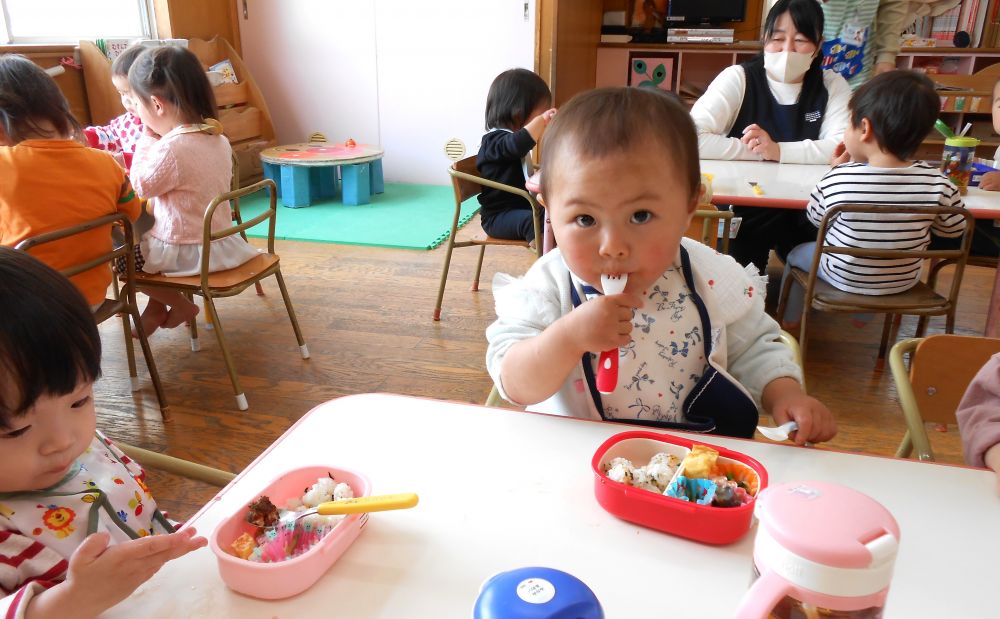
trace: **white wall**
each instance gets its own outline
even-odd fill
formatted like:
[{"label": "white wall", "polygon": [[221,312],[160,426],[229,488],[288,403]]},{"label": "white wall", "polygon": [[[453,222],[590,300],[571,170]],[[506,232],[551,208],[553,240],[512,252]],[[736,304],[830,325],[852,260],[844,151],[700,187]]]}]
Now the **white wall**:
[{"label": "white wall", "polygon": [[535,0],[528,0],[528,20],[524,20],[524,0],[248,0],[249,20],[240,19],[244,58],[266,98],[281,143],[302,141],[313,131],[323,131],[332,142],[352,137],[359,142],[381,144],[385,150],[384,173],[387,181],[438,184],[448,184],[443,144],[453,136],[465,141],[469,153],[476,153],[482,132],[485,101],[490,82],[501,71],[513,67],[533,68]]}]

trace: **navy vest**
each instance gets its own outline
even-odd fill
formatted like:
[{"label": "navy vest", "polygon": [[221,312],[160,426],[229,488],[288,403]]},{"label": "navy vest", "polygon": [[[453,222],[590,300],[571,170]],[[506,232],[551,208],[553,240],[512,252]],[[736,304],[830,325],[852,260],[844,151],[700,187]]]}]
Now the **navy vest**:
[{"label": "navy vest", "polygon": [[[704,374],[685,399],[682,408],[688,421],[680,423],[653,420],[605,418],[601,397],[596,385],[592,352],[583,354],[582,365],[589,390],[599,414],[606,421],[693,432],[709,433],[735,437],[752,438],[759,420],[757,406],[749,396],[709,362]],[[704,356],[707,361],[712,353],[711,322],[706,308],[696,289],[687,250],[682,246],[680,252],[682,273],[692,294],[691,298],[697,309],[703,325]],[[573,306],[577,307],[582,303],[571,276],[570,287]]]},{"label": "navy vest", "polygon": [[828,94],[823,79],[822,69],[814,64],[805,74],[798,102],[788,105],[778,104],[767,83],[763,55],[741,64],[747,80],[742,105],[728,137],[742,137],[743,130],[750,124],[756,124],[763,128],[774,142],[795,142],[807,139],[818,139],[828,100]]}]

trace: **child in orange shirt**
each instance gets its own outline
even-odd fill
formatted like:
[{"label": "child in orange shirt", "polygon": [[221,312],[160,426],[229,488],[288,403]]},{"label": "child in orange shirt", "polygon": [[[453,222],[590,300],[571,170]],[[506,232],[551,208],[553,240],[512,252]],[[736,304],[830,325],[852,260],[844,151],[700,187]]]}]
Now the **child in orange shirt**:
[{"label": "child in orange shirt", "polygon": [[[69,105],[52,78],[27,58],[13,54],[0,55],[0,180],[0,245],[14,246],[24,239],[46,232],[74,226],[111,213],[122,212],[133,221],[140,213],[140,204],[123,170],[109,154],[88,148],[80,140],[81,129],[69,110]],[[85,261],[111,247],[111,242],[110,225],[32,249],[31,253],[57,270]],[[112,278],[110,267],[101,265],[70,278],[92,307],[102,303]]]}]

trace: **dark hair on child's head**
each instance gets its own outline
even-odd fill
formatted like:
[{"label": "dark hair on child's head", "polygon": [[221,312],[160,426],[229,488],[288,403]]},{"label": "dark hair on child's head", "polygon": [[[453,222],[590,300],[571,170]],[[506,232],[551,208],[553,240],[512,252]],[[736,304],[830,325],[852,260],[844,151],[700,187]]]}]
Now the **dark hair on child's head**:
[{"label": "dark hair on child's head", "polygon": [[43,69],[22,55],[14,54],[0,54],[0,128],[6,136],[7,143],[16,144],[28,138],[76,138],[80,133],[81,127],[70,111],[68,102],[55,82]]},{"label": "dark hair on child's head", "polygon": [[113,62],[111,68],[112,76],[123,77],[127,78],[130,69],[136,60],[147,48],[138,44],[133,44],[118,55]]},{"label": "dark hair on child's head", "polygon": [[542,78],[530,70],[519,68],[505,71],[496,77],[490,87],[487,99],[485,115],[486,129],[498,128],[521,129],[530,119],[529,114],[541,105],[550,106],[552,98],[549,88]]},{"label": "dark hair on child's head", "polygon": [[214,93],[203,68],[196,56],[185,48],[174,46],[164,46],[148,49],[138,56],[129,70],[128,76],[131,89],[144,103],[148,104],[153,95],[179,108],[183,117],[190,122],[200,122],[205,119],[217,117],[217,108]]},{"label": "dark hair on child's head", "polygon": [[853,93],[848,105],[851,115],[851,125],[858,129],[867,117],[879,148],[902,160],[910,158],[932,129],[939,113],[940,100],[932,81],[924,73],[908,70],[894,70],[876,76],[864,84]]},{"label": "dark hair on child's head", "polygon": [[[698,197],[701,181],[697,135],[694,124],[688,112],[672,94],[655,89],[624,87],[612,87],[591,90],[575,96],[561,108],[546,130],[542,156],[545,171],[558,170],[558,160],[565,157],[581,159],[601,158],[611,154],[627,152],[637,145],[650,140],[660,145],[689,191],[689,197]],[[542,172],[542,196],[547,196],[552,182],[552,173]]]},{"label": "dark hair on child's head", "polygon": [[101,341],[93,316],[83,296],[69,279],[27,253],[7,247],[0,247],[0,426],[9,427],[11,420],[26,413],[42,395],[61,396],[72,392],[83,383],[95,381],[101,374]]}]

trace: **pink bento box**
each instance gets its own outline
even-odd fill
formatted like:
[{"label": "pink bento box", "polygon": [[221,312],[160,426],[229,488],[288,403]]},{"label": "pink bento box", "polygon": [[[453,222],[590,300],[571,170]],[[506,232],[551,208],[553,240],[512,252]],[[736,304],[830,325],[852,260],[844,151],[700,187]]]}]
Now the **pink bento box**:
[{"label": "pink bento box", "polygon": [[[312,586],[351,545],[367,522],[367,514],[351,514],[340,521],[334,529],[303,554],[279,563],[259,563],[242,559],[228,552],[231,543],[244,533],[253,533],[256,528],[245,520],[248,502],[216,527],[209,540],[210,547],[216,556],[221,577],[228,587],[240,593],[262,599],[280,599],[297,595]],[[253,499],[265,494],[281,509],[289,499],[298,498],[321,477],[331,474],[337,482],[347,483],[358,497],[371,495],[371,484],[365,476],[350,470],[328,466],[312,466],[290,470],[254,495]]]}]

